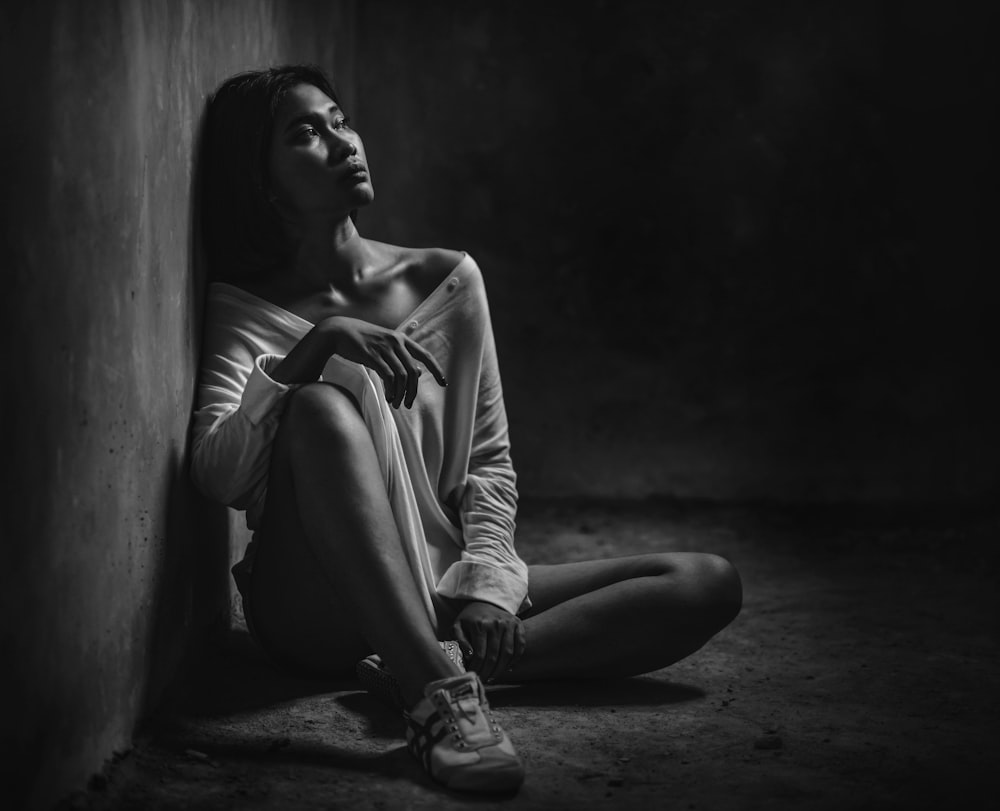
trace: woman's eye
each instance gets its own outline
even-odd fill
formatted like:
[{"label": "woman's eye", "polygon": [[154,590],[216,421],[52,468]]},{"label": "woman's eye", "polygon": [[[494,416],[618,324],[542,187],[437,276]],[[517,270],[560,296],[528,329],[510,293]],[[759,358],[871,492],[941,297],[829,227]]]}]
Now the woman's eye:
[{"label": "woman's eye", "polygon": [[306,140],[319,136],[318,130],[313,127],[309,126],[301,129],[297,132],[296,137],[300,140]]},{"label": "woman's eye", "polygon": [[334,122],[334,129],[338,130],[349,129],[350,118],[346,117],[338,119]]}]

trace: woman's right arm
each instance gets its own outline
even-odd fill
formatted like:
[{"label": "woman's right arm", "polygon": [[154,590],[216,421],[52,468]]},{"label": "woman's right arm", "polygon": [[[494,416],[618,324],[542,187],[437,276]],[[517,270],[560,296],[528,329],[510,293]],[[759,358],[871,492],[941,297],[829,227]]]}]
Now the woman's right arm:
[{"label": "woman's right arm", "polygon": [[418,363],[423,363],[442,386],[447,384],[436,360],[415,342],[400,333],[353,318],[336,316],[322,320],[284,355],[258,351],[264,347],[248,343],[246,332],[223,322],[211,323],[207,332],[192,436],[192,478],[204,494],[238,509],[246,509],[257,501],[263,489],[270,461],[270,450],[287,394],[298,385],[318,380],[331,354],[372,368],[384,381],[387,400],[395,406],[412,406],[420,374]]},{"label": "woman's right arm", "polygon": [[218,321],[207,328],[198,389],[198,406],[193,416],[191,472],[194,483],[209,497],[238,509],[246,509],[253,505],[262,493],[270,462],[270,451],[287,396],[297,385],[317,380],[331,352],[329,333],[314,327],[285,355],[279,353],[284,347],[236,324]]}]

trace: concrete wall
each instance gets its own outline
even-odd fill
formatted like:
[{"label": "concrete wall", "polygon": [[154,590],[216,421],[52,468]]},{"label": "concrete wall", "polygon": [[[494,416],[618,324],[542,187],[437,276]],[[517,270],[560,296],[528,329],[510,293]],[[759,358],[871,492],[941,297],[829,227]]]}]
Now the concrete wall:
[{"label": "concrete wall", "polygon": [[6,470],[0,513],[4,562],[0,567],[4,702],[3,732],[4,807],[41,807],[78,786],[116,749],[126,749],[138,719],[152,709],[212,628],[227,621],[227,514],[195,495],[187,481],[185,447],[195,376],[202,285],[191,243],[192,156],[206,93],[234,71],[284,61],[314,61],[335,69],[347,98],[351,98],[352,3],[259,1],[121,1],[4,3],[0,12],[0,57],[3,69],[0,163],[4,200],[2,230],[3,338],[2,456]]},{"label": "concrete wall", "polygon": [[838,501],[987,499],[997,491],[997,470],[988,449],[996,446],[991,300],[985,293],[988,239],[985,173],[994,138],[987,126],[997,88],[984,21],[971,9],[944,14],[938,4],[798,3],[683,2],[419,3],[372,0],[359,6],[359,111],[378,199],[360,222],[369,235],[407,244],[438,244],[473,251],[488,276],[522,493],[632,496],[658,493],[711,498]]}]

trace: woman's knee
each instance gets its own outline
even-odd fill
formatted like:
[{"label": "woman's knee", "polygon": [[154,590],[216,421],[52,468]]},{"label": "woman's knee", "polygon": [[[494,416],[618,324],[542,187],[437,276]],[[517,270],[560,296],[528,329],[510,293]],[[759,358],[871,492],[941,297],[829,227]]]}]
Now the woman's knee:
[{"label": "woman's knee", "polygon": [[671,602],[681,597],[693,611],[693,615],[713,633],[728,625],[740,612],[743,598],[741,578],[735,567],[725,558],[719,555],[707,553],[668,553],[645,556],[635,559],[637,565],[643,567],[639,574],[662,576],[664,587],[663,595]]},{"label": "woman's knee", "polygon": [[302,386],[289,394],[281,420],[279,438],[287,442],[313,445],[322,439],[349,440],[368,433],[353,395],[336,386],[321,381]]},{"label": "woman's knee", "polygon": [[697,556],[693,574],[702,597],[708,620],[722,628],[730,623],[739,613],[742,607],[743,594],[741,577],[734,565],[725,558],[719,555],[706,553]]}]

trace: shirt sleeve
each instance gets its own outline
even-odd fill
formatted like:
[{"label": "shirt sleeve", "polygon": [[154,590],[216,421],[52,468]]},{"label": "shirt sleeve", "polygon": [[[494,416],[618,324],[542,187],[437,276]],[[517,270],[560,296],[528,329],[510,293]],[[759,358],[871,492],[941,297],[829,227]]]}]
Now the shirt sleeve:
[{"label": "shirt sleeve", "polygon": [[483,330],[478,389],[471,449],[466,486],[459,507],[464,546],[460,560],[450,566],[438,586],[438,592],[447,597],[488,602],[515,614],[529,607],[527,566],[518,556],[514,547],[517,503],[516,474],[511,460],[508,423],[504,403],[495,344],[484,296],[481,320]]},{"label": "shirt sleeve", "polygon": [[218,312],[207,325],[198,388],[197,405],[192,422],[191,475],[196,486],[210,498],[240,510],[249,510],[260,501],[265,490],[272,444],[286,397],[294,387],[274,381],[269,374],[283,359],[284,355],[263,351],[260,343],[249,339],[248,333],[224,317],[227,308],[218,308]]}]

